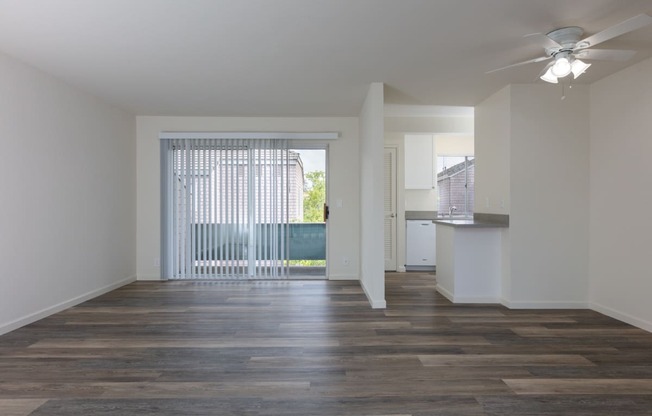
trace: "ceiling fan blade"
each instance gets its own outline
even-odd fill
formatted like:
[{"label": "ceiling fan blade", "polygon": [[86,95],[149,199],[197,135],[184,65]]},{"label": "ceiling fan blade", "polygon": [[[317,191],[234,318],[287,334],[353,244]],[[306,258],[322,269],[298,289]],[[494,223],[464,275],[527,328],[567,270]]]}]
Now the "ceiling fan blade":
[{"label": "ceiling fan blade", "polygon": [[554,65],[554,62],[551,62],[547,64],[540,72],[537,77],[537,80],[546,73],[549,68],[553,65]]},{"label": "ceiling fan blade", "polygon": [[533,38],[541,45],[546,49],[557,48],[561,48],[561,45],[546,35],[542,33],[533,33],[522,36],[525,38]]},{"label": "ceiling fan blade", "polygon": [[503,67],[495,69],[485,72],[485,74],[488,74],[506,69],[519,66],[543,61],[548,60],[552,58],[551,56],[543,56],[545,57],[540,57],[525,61],[513,64]]},{"label": "ceiling fan blade", "polygon": [[597,60],[626,61],[630,59],[636,54],[636,51],[632,50],[599,49],[587,49],[583,50],[580,50],[574,53],[575,57],[580,59]]},{"label": "ceiling fan blade", "polygon": [[646,14],[640,14],[608,28],[582,40],[577,43],[578,47],[575,49],[582,49],[594,46],[598,44],[611,39],[641,28],[652,23],[652,17]]}]

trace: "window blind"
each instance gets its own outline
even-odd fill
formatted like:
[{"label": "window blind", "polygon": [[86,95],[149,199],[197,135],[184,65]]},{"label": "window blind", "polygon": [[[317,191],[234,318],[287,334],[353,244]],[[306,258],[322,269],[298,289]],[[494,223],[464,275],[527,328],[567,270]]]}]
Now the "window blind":
[{"label": "window blind", "polygon": [[161,140],[162,194],[162,272],[163,278],[180,279],[200,279],[287,278],[289,253],[289,175],[288,141],[283,139],[176,139]]}]

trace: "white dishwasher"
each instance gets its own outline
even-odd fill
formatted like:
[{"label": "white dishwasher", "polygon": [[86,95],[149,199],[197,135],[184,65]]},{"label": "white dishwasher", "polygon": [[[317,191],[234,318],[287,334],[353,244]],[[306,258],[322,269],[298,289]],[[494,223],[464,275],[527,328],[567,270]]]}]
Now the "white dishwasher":
[{"label": "white dishwasher", "polygon": [[406,270],[434,270],[436,263],[436,225],[430,220],[407,220],[406,241]]}]

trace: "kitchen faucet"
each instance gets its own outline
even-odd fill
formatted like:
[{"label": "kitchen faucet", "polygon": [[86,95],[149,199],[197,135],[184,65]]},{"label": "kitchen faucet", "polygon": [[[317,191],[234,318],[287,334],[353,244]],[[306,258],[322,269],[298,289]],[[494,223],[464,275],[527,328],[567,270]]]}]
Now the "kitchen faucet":
[{"label": "kitchen faucet", "polygon": [[453,212],[457,211],[457,207],[455,206],[451,206],[449,209],[449,217],[452,218]]}]

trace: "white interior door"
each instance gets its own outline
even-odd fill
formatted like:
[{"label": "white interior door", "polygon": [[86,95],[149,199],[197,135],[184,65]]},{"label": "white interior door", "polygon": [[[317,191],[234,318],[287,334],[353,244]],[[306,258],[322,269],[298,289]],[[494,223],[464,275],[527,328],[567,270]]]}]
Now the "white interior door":
[{"label": "white interior door", "polygon": [[396,188],[396,148],[384,148],[384,214],[385,266],[385,271],[396,271],[397,267],[396,249],[397,231],[396,204],[397,193]]}]

